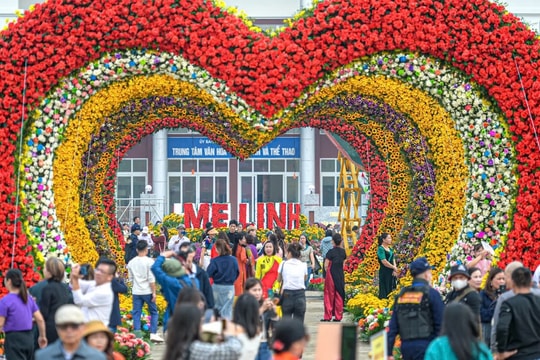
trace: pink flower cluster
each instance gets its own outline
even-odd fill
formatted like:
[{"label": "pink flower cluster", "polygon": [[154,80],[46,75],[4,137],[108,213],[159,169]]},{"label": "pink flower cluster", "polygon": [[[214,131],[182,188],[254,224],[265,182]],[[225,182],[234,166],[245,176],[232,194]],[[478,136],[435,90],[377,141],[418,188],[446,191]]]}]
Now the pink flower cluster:
[{"label": "pink flower cluster", "polygon": [[151,351],[149,344],[143,340],[139,338],[137,338],[135,334],[129,332],[127,328],[119,328],[119,332],[115,334],[115,350],[122,354],[127,358],[135,358],[135,356],[139,359],[149,359]]}]

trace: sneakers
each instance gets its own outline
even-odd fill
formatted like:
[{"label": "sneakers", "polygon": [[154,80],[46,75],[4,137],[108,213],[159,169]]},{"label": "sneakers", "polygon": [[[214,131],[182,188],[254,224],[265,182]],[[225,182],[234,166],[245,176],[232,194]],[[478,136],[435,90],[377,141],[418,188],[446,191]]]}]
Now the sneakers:
[{"label": "sneakers", "polygon": [[152,342],[159,343],[163,343],[164,341],[164,339],[160,336],[158,334],[154,333],[155,334],[150,334],[150,341]]}]

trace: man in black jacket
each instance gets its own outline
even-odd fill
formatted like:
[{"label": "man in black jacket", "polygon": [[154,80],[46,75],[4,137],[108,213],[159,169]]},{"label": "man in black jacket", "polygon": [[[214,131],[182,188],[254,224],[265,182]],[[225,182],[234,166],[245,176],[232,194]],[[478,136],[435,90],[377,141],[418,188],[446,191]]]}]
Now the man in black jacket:
[{"label": "man in black jacket", "polygon": [[524,267],[520,267],[512,272],[513,292],[516,294],[502,303],[496,330],[497,350],[499,357],[503,359],[509,358],[513,360],[540,359],[540,298],[532,294],[531,290],[532,282],[532,275],[530,271]]},{"label": "man in black jacket", "polygon": [[237,227],[238,223],[236,219],[235,221],[234,219],[229,221],[229,232],[226,233],[229,239],[231,246],[231,248],[234,243],[235,245],[235,239],[237,239],[238,238],[240,234],[237,231]]},{"label": "man in black jacket", "polygon": [[449,279],[452,285],[453,289],[447,296],[446,303],[457,302],[463,303],[469,307],[477,317],[480,324],[480,318],[481,298],[478,292],[467,283],[470,278],[469,273],[465,265],[461,264],[451,267]]}]

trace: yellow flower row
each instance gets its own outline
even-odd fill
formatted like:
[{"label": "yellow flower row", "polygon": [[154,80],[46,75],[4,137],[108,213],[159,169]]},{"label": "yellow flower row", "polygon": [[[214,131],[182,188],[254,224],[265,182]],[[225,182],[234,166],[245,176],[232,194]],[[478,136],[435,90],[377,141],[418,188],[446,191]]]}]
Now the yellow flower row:
[{"label": "yellow flower row", "polygon": [[[358,77],[318,94],[325,101],[340,93],[357,94],[372,96],[388,104],[398,111],[408,115],[415,123],[422,135],[427,138],[434,164],[437,168],[436,175],[436,182],[437,186],[434,201],[435,206],[430,215],[430,223],[421,248],[418,253],[427,256],[430,262],[436,265],[439,272],[445,264],[446,255],[458,237],[465,200],[464,192],[466,187],[467,170],[463,162],[463,146],[454,128],[453,121],[438,103],[420,91],[403,84],[398,81],[381,78],[370,78]],[[363,264],[354,272],[347,276],[346,282],[352,282],[371,285],[374,281],[368,276],[373,275],[378,266],[376,255],[377,246],[375,242],[367,253]],[[362,309],[368,312],[369,308],[366,303],[378,308],[385,307],[380,304],[373,305],[373,294],[361,292],[348,302],[349,307]],[[405,286],[410,283],[410,275],[400,280],[400,286]],[[316,96],[307,101],[317,102]],[[384,232],[384,226],[379,227]]]},{"label": "yellow flower row", "polygon": [[[125,81],[114,83],[108,87],[99,91],[85,103],[66,129],[66,139],[56,150],[53,168],[55,181],[53,186],[56,199],[57,209],[61,229],[76,261],[94,263],[97,259],[97,254],[88,232],[84,219],[79,213],[80,206],[79,193],[80,181],[79,176],[82,165],[82,155],[88,148],[92,134],[96,134],[99,130],[106,118],[117,112],[130,101],[138,100],[152,96],[169,96],[180,98],[196,99],[203,106],[212,106],[230,122],[231,126],[245,132],[247,138],[257,139],[260,144],[268,140],[264,135],[251,128],[236,114],[225,105],[216,103],[212,96],[191,84],[177,80],[167,75],[155,75],[148,77],[135,77]],[[131,124],[126,131],[137,128],[135,124]],[[101,200],[98,196],[95,200],[98,206],[102,204]],[[218,127],[222,124],[206,124]],[[104,177],[100,176],[97,181],[103,181]],[[247,152],[255,150],[246,149]]]},{"label": "yellow flower row", "polygon": [[367,316],[371,314],[373,310],[378,309],[382,309],[390,307],[389,302],[391,302],[387,299],[380,299],[372,293],[361,293],[351,299],[347,303],[347,307],[351,309],[359,310],[363,311],[364,316]]},{"label": "yellow flower row", "polygon": [[[441,270],[445,263],[446,255],[458,238],[465,201],[465,191],[468,172],[463,160],[464,156],[463,145],[454,127],[454,122],[445,110],[433,99],[423,92],[401,82],[397,80],[380,77],[369,77],[357,76],[333,87],[322,89],[318,94],[307,100],[305,105],[298,106],[297,111],[322,101],[327,101],[340,94],[357,94],[377,98],[411,119],[428,142],[436,170],[436,191],[434,199],[435,206],[430,216],[430,223],[419,253],[424,255]],[[367,257],[376,259],[376,243],[374,243]],[[379,231],[386,231],[382,225]]]}]

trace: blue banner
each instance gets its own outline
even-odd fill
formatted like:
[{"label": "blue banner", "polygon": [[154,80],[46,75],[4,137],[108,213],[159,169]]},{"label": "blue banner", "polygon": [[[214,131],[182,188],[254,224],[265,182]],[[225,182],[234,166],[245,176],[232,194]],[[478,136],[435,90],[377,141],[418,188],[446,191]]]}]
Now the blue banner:
[{"label": "blue banner", "polygon": [[[232,156],[219,145],[205,137],[168,137],[168,159],[181,158],[232,158]],[[264,146],[251,156],[251,158],[300,158],[300,139],[297,137],[284,137],[277,138]]]}]

